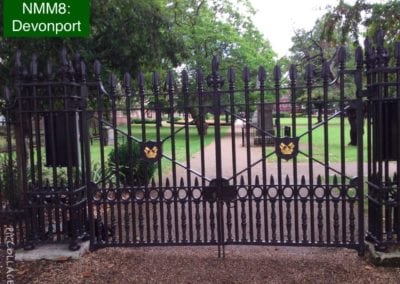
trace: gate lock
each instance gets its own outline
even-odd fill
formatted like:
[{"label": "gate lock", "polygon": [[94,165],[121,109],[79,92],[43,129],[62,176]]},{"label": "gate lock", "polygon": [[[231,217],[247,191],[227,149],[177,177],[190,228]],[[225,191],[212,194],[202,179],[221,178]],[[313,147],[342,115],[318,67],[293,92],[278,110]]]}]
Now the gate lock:
[{"label": "gate lock", "polygon": [[205,187],[203,191],[203,196],[204,200],[209,202],[222,201],[229,202],[233,200],[236,196],[237,194],[236,187],[229,184],[229,181],[225,179],[221,178],[222,179],[217,179],[211,180],[209,186]]}]

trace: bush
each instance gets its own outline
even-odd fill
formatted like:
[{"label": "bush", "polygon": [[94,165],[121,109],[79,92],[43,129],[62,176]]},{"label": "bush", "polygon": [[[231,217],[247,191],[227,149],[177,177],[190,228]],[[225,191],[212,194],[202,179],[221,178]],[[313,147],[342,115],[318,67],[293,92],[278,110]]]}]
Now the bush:
[{"label": "bush", "polygon": [[3,200],[7,201],[11,209],[18,208],[20,204],[22,192],[19,186],[18,181],[18,171],[15,159],[12,162],[11,169],[9,168],[8,157],[3,153],[0,157],[0,187],[1,193]]},{"label": "bush", "polygon": [[[146,124],[155,124],[156,122],[156,120],[154,119],[145,119],[144,122]],[[135,118],[131,121],[135,124],[142,124],[142,119],[138,118]]]},{"label": "bush", "polygon": [[[131,153],[129,156],[129,146],[127,142],[118,145],[118,151],[113,150],[109,153],[108,158],[108,164],[110,168],[115,174],[119,179],[123,185],[128,186],[142,186],[148,184],[154,173],[156,169],[156,165],[146,161],[141,158],[140,147],[139,143],[133,142],[131,144]],[[118,156],[118,171],[116,166],[116,161]]]}]

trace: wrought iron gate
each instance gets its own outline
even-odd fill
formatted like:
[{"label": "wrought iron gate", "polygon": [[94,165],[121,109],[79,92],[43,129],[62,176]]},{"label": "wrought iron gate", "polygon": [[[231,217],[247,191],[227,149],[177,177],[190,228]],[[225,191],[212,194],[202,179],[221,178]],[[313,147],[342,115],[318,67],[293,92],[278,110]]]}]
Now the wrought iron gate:
[{"label": "wrought iron gate", "polygon": [[[368,236],[381,246],[400,238],[398,189],[399,151],[398,137],[382,127],[392,121],[385,108],[389,100],[392,114],[399,115],[399,70],[400,46],[396,45],[396,67],[388,68],[389,59],[380,42],[375,52],[367,42],[366,62],[360,47],[355,52],[356,69],[345,68],[345,48],[339,49],[336,81],[329,81],[329,67],[325,63],[319,78],[312,65],[307,65],[303,74],[298,74],[294,64],[283,74],[278,66],[271,70],[260,69],[255,73],[245,67],[239,76],[234,69],[220,70],[218,61],[214,57],[210,74],[183,71],[179,79],[173,71],[167,73],[165,85],[156,72],[148,83],[142,73],[134,81],[127,72],[121,81],[112,74],[108,83],[103,86],[100,62],[94,63],[94,76],[87,78],[85,65],[77,55],[71,64],[64,49],[61,55],[61,66],[55,73],[49,64],[44,75],[38,72],[36,55],[32,58],[30,72],[24,72],[19,54],[14,68],[15,88],[5,92],[7,161],[10,179],[1,183],[2,222],[13,225],[18,234],[18,243],[30,249],[35,243],[67,241],[72,249],[76,249],[80,239],[89,237],[92,249],[110,246],[216,245],[221,256],[227,244],[248,245],[322,246],[355,248],[362,254],[364,247],[364,170],[368,175]],[[17,185],[22,187],[21,204],[16,207],[6,193]],[[19,157],[20,170],[13,174],[15,155]],[[367,89],[363,90],[363,78],[366,73]],[[349,140],[357,146],[348,146]]]},{"label": "wrought iron gate", "polygon": [[[350,106],[354,109],[357,126],[363,125],[362,96],[345,99],[345,78],[349,73],[352,77],[362,71],[362,60],[357,69],[350,72],[344,67],[345,52],[343,47],[340,52],[339,84],[331,87],[328,77],[328,66],[324,66],[322,85],[314,84],[312,65],[307,65],[305,86],[298,86],[295,66],[290,67],[288,84],[283,87],[280,67],[275,67],[273,81],[267,81],[266,71],[262,68],[257,73],[257,86],[251,81],[249,68],[243,69],[242,80],[237,80],[234,69],[228,69],[225,79],[219,70],[217,59],[213,58],[211,75],[205,77],[200,71],[195,74],[182,73],[180,80],[174,80],[172,72],[168,74],[165,92],[160,90],[159,75],[153,74],[151,92],[145,93],[143,75],[138,78],[137,92],[131,91],[130,76],[125,75],[122,93],[116,93],[116,79],[111,77],[109,94],[102,87],[95,90],[98,103],[94,117],[98,122],[99,134],[106,124],[110,127],[113,151],[118,152],[122,139],[131,148],[137,147],[149,170],[152,163],[157,168],[156,174],[141,185],[127,183],[118,173],[123,166],[116,161],[112,173],[107,176],[104,140],[100,134],[101,151],[99,156],[102,179],[92,186],[89,205],[95,222],[91,236],[93,247],[116,246],[168,245],[218,245],[220,255],[225,244],[329,246],[343,246],[363,250],[364,242],[363,185],[363,152],[362,127],[358,127],[355,159],[350,166],[346,161],[347,144],[345,127]],[[337,163],[330,163],[330,126],[339,124]],[[260,116],[265,117],[271,108],[275,109],[275,129],[267,129],[265,118],[258,124],[250,118],[257,108]],[[322,104],[323,118],[318,123],[313,115],[317,102],[312,100],[312,92],[321,88],[323,95],[318,103]],[[123,101],[127,128],[118,125],[118,112],[115,107],[118,101]],[[306,93],[304,118],[297,118],[302,108],[296,98],[301,89]],[[338,93],[337,104],[327,99],[329,88],[336,88]],[[153,134],[146,123],[146,113],[153,114],[155,126]],[[290,106],[289,119],[284,120],[281,110],[286,103]],[[107,104],[111,106],[112,116],[106,119],[104,109]],[[284,103],[280,100],[282,93],[291,94],[290,100]],[[191,147],[197,147],[199,142],[199,153],[192,158]],[[137,127],[130,120],[134,114],[138,114]],[[319,141],[313,140],[313,134],[319,130]],[[162,122],[163,113],[168,115],[168,122]],[[173,119],[181,112],[179,122]],[[286,134],[281,130],[286,125]],[[207,122],[206,116],[213,118]],[[213,143],[207,145],[207,139]]]}]

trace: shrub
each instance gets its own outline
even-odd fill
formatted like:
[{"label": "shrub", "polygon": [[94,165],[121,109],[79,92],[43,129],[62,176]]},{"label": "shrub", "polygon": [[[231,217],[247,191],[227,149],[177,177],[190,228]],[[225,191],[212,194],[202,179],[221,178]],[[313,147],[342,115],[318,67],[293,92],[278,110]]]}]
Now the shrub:
[{"label": "shrub", "polygon": [[[124,185],[129,186],[139,185],[140,186],[148,184],[154,173],[156,169],[156,165],[152,163],[146,161],[141,158],[140,148],[139,144],[135,142],[131,143],[131,152],[129,155],[129,146],[127,142],[118,145],[118,150],[113,149],[108,156],[108,163],[110,168]],[[117,156],[118,158],[118,170],[116,164]]]},{"label": "shrub", "polygon": [[9,167],[8,158],[4,153],[0,157],[0,186],[1,194],[3,198],[9,205],[11,209],[18,208],[20,204],[22,192],[19,186],[18,177],[18,171],[15,159],[12,162],[11,168]]}]

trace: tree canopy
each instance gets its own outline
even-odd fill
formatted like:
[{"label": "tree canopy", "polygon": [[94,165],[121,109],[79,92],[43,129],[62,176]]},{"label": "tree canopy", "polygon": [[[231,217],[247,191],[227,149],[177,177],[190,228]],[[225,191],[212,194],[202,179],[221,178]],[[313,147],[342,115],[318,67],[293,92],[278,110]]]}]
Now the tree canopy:
[{"label": "tree canopy", "polygon": [[[271,69],[274,62],[274,54],[269,43],[256,28],[253,23],[251,17],[254,11],[248,0],[216,0],[212,1],[202,0],[113,0],[91,1],[91,35],[87,38],[0,38],[0,78],[7,78],[13,55],[17,49],[21,49],[25,57],[31,56],[33,52],[39,53],[42,60],[48,56],[57,62],[59,52],[64,45],[70,52],[79,52],[88,64],[96,59],[100,60],[105,68],[120,75],[128,70],[134,77],[140,69],[144,73],[156,70],[162,70],[182,66],[190,70],[194,70],[198,68],[209,70],[210,63],[213,55],[217,55],[221,60],[224,66],[232,65],[241,67],[246,63],[255,70],[260,65],[266,65]],[[4,5],[0,1],[0,9]],[[4,32],[0,26],[0,33]]]}]

